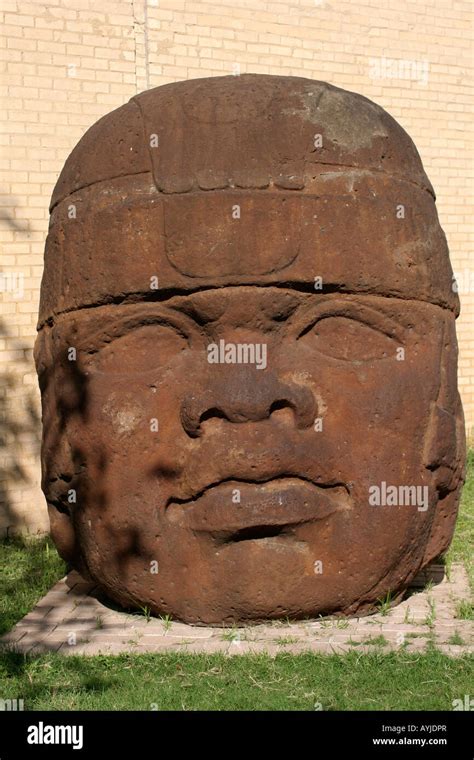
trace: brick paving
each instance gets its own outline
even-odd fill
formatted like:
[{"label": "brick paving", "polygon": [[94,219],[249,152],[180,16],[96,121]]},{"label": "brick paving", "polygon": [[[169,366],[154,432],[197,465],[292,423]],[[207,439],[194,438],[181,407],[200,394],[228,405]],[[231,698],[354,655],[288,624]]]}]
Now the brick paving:
[{"label": "brick paving", "polygon": [[385,614],[379,613],[364,617],[316,619],[287,623],[282,621],[236,628],[200,627],[158,618],[147,619],[142,615],[119,611],[99,597],[93,585],[86,582],[74,571],[58,582],[20,622],[1,639],[0,643],[23,653],[41,653],[56,651],[64,655],[79,654],[83,655],[158,652],[226,653],[230,654],[299,652],[341,653],[353,649],[361,652],[399,650],[418,652],[434,645],[441,651],[453,656],[473,651],[473,622],[455,617],[459,602],[470,598],[469,582],[464,566],[452,565],[449,579],[443,576],[442,566],[437,565],[417,578],[403,601]]}]

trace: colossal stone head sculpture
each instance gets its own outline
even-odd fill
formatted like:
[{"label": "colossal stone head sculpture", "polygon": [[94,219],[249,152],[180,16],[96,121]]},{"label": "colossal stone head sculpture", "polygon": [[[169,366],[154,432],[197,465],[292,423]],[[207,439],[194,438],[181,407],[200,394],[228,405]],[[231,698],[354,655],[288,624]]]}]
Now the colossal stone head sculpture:
[{"label": "colossal stone head sculpture", "polygon": [[49,507],[52,534],[61,555],[118,603],[130,607],[141,605],[188,622],[211,623],[369,611],[388,590],[396,597],[422,567],[446,550],[452,535],[463,476],[463,415],[457,390],[455,318],[459,312],[445,238],[438,221],[433,191],[411,139],[387,113],[364,97],[310,79],[248,75],[179,82],[145,92],[95,123],[70,155],[53,193],[35,354],[43,398],[43,488]]}]

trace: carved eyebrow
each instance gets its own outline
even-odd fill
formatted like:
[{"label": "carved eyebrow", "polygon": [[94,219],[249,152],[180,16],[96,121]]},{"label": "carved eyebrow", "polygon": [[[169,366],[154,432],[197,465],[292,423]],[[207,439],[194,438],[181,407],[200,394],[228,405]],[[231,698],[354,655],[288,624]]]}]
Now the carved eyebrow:
[{"label": "carved eyebrow", "polygon": [[393,339],[397,339],[402,345],[406,334],[406,329],[402,323],[395,320],[386,313],[383,309],[372,306],[368,306],[358,301],[352,301],[335,299],[329,302],[320,302],[303,310],[295,322],[291,331],[298,339],[311,329],[316,323],[326,318],[335,317],[342,317],[356,321],[380,332]]},{"label": "carved eyebrow", "polygon": [[111,317],[105,320],[105,324],[93,333],[83,337],[83,341],[95,346],[86,352],[92,356],[106,346],[140,328],[152,325],[162,325],[172,328],[186,340],[190,340],[197,332],[197,326],[190,318],[162,307],[159,311],[150,312],[149,308],[130,315],[126,315],[121,318]]}]

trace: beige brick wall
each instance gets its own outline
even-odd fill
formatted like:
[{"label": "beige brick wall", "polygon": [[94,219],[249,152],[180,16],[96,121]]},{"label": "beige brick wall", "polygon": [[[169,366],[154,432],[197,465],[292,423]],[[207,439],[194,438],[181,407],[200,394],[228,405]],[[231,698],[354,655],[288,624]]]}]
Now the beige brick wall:
[{"label": "beige brick wall", "polygon": [[474,269],[470,261],[471,240],[473,131],[471,113],[472,62],[471,3],[463,0],[433,0],[429,3],[404,0],[288,0],[219,0],[215,3],[183,0],[29,0],[0,0],[1,29],[0,56],[2,110],[0,172],[2,247],[0,270],[0,501],[0,530],[47,530],[46,508],[39,487],[39,401],[31,354],[33,345],[50,193],[67,155],[90,124],[143,89],[181,79],[246,72],[300,75],[324,80],[363,94],[386,108],[413,137],[437,193],[439,214],[450,245],[453,266],[459,277],[463,313],[457,325],[460,344],[460,383],[469,432],[474,430]]}]

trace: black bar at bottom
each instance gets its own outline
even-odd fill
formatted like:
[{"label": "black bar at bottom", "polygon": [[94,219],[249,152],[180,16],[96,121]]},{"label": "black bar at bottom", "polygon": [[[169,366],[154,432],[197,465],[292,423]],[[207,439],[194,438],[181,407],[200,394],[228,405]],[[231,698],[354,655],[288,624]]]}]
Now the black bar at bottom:
[{"label": "black bar at bottom", "polygon": [[267,757],[270,752],[291,752],[291,760],[300,752],[315,758],[331,752],[336,757],[349,753],[360,752],[362,756],[379,757],[395,756],[414,758],[449,757],[458,760],[474,757],[472,749],[472,716],[470,712],[189,712],[26,712],[0,712],[0,760],[16,760],[23,757],[100,758],[111,760],[114,752],[119,759],[124,756],[158,758],[169,752],[189,753],[213,757],[236,752],[254,753],[260,751]]}]

